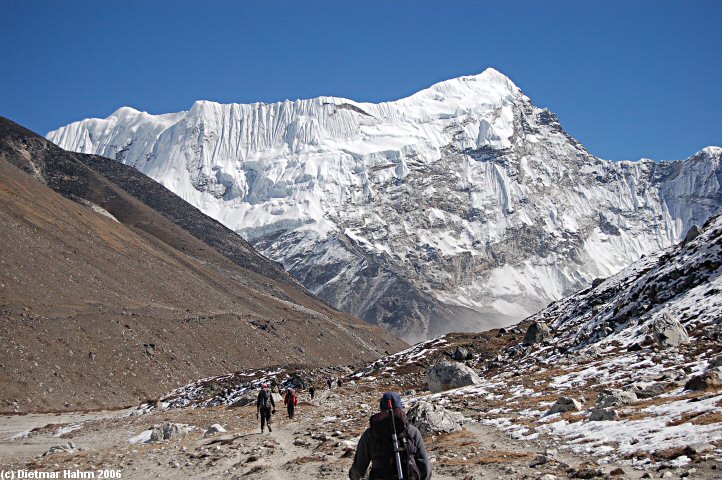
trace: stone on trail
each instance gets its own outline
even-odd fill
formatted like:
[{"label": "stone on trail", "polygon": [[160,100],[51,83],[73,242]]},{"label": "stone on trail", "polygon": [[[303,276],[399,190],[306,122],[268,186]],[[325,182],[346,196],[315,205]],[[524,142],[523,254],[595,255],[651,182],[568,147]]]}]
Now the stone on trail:
[{"label": "stone on trail", "polygon": [[675,347],[689,342],[689,338],[685,328],[675,317],[668,312],[664,312],[653,321],[651,327],[653,339],[660,348],[666,348]]},{"label": "stone on trail", "polygon": [[476,372],[471,368],[464,364],[452,361],[442,360],[429,368],[427,375],[428,383],[431,393],[436,393],[451,389],[472,385],[480,384],[481,380]]},{"label": "stone on trail", "polygon": [[524,345],[531,345],[543,343],[551,339],[552,335],[549,326],[545,323],[541,321],[534,321],[528,328],[523,341]]},{"label": "stone on trail", "polygon": [[427,433],[448,433],[460,431],[462,427],[463,415],[460,413],[447,410],[442,406],[423,401],[420,401],[408,411],[408,420],[412,423],[421,431]]},{"label": "stone on trail", "polygon": [[562,413],[570,411],[580,411],[582,407],[580,403],[576,400],[569,397],[560,397],[545,414],[545,416],[554,414],[558,413]]}]

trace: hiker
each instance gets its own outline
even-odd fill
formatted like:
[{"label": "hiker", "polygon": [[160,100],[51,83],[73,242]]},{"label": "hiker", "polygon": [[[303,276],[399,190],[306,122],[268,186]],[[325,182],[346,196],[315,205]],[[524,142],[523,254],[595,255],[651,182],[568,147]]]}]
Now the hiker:
[{"label": "hiker", "polygon": [[[422,436],[418,429],[407,421],[399,393],[393,392],[386,392],[380,400],[380,407],[381,411],[370,418],[370,425],[360,438],[354,460],[349,472],[349,480],[361,480],[371,462],[371,471],[368,480],[389,480],[398,478],[396,461],[392,437],[395,428],[398,440],[403,476],[405,480],[431,480],[431,465]],[[392,414],[394,422],[391,422]]]},{"label": "hiker", "polygon": [[330,376],[327,380],[327,385],[328,389],[332,389],[333,381],[333,380]]},{"label": "hiker", "polygon": [[265,425],[267,424],[269,433],[272,432],[271,423],[271,415],[276,413],[275,404],[272,393],[268,388],[268,384],[263,384],[257,398],[257,420],[260,413],[261,427],[261,433],[263,433]]},{"label": "hiker", "polygon": [[284,398],[284,403],[287,407],[288,417],[289,419],[293,419],[295,410],[295,406],[298,402],[294,389],[289,387]]},{"label": "hiker", "polygon": [[342,387],[343,383],[343,381],[341,377],[338,377],[337,380],[337,387],[340,388]]},{"label": "hiker", "polygon": [[309,388],[309,392],[310,394],[311,400],[313,400],[315,395],[315,388],[316,387],[312,386]]}]

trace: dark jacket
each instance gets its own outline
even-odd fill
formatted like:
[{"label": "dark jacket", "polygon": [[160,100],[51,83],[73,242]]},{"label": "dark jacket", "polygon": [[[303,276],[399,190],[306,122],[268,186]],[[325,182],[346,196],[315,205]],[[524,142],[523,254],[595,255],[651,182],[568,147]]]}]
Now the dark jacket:
[{"label": "dark jacket", "polygon": [[[272,392],[268,389],[267,394],[269,397],[270,401],[270,405],[267,409],[275,409],[275,401],[274,401]],[[257,409],[264,408],[261,406],[262,400],[262,395],[264,395],[264,391],[260,390],[258,394],[256,406],[257,406]]]},{"label": "dark jacket", "polygon": [[[349,478],[352,480],[360,480],[365,474],[368,467],[372,460],[373,438],[371,428],[368,428],[362,435],[359,441],[353,464],[349,471]],[[417,428],[412,424],[408,424],[406,428],[407,436],[409,440],[414,446],[416,451],[415,458],[416,463],[420,471],[422,480],[430,480],[432,475],[431,463],[421,434]]]}]

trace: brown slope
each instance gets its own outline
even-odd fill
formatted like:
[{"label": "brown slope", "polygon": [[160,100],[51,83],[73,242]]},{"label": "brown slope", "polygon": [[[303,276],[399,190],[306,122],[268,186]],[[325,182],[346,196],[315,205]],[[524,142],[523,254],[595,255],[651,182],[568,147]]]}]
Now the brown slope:
[{"label": "brown slope", "polygon": [[[364,361],[403,347],[404,343],[383,331],[334,310],[297,286],[278,266],[259,255],[239,237],[189,206],[187,212],[172,194],[153,209],[95,170],[104,160],[66,152],[10,121],[0,118],[0,341],[6,354],[0,358],[0,411],[102,407],[124,405],[158,395],[196,378],[246,368],[288,363],[319,365]],[[156,187],[133,175],[130,179],[140,191]],[[81,203],[100,205],[119,221],[98,213]],[[211,237],[197,232],[220,232],[216,245]]]}]

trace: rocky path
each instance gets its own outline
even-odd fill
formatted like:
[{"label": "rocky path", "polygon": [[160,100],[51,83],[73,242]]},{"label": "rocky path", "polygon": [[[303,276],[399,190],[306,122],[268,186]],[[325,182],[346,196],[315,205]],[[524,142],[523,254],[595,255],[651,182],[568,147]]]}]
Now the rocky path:
[{"label": "rocky path", "polygon": [[[282,408],[274,417],[272,433],[260,434],[254,407],[188,409],[128,416],[126,411],[79,415],[71,414],[41,416],[1,417],[0,462],[4,469],[28,469],[38,471],[58,471],[68,468],[85,471],[107,468],[120,470],[123,479],[182,478],[223,478],[288,480],[302,478],[345,478],[353,458],[353,447],[375,409],[379,392],[344,386],[342,390],[326,391],[313,403],[301,402],[295,420],[288,420]],[[593,459],[566,453],[549,439],[517,440],[491,426],[472,421],[460,432],[424,437],[433,462],[435,479],[528,478],[591,478],[597,474],[601,479],[620,466],[624,472],[620,478],[639,478],[642,474],[625,465],[596,465]],[[190,430],[166,440],[150,443],[129,443],[129,439],[141,437],[150,427],[170,423],[189,426]],[[39,456],[52,446],[72,442],[77,450]],[[227,432],[204,435],[205,428],[216,423],[223,425]],[[38,428],[23,438],[16,435],[29,427]]]}]

